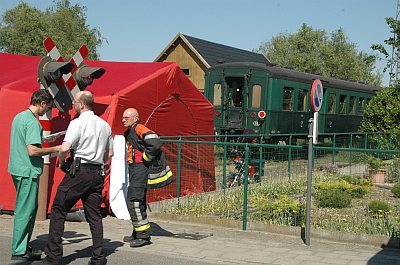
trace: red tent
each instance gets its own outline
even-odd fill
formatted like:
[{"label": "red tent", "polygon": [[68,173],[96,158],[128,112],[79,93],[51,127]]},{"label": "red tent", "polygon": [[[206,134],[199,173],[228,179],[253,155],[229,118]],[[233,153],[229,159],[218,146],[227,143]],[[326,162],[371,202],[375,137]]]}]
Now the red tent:
[{"label": "red tent", "polygon": [[[213,107],[197,89],[175,63],[142,63],[120,62],[84,61],[87,65],[106,69],[106,73],[87,88],[94,94],[96,103],[94,112],[109,123],[114,134],[123,134],[124,129],[121,118],[124,110],[129,107],[137,108],[141,115],[141,122],[162,136],[171,135],[211,135],[213,131]],[[13,117],[19,112],[29,107],[31,93],[40,87],[37,81],[37,67],[41,57],[0,53],[0,107],[1,119],[0,142],[3,149],[0,160],[0,185],[3,191],[0,197],[0,203],[4,210],[13,210],[15,199],[15,190],[12,183],[11,177],[7,171],[9,155],[10,129]],[[182,152],[180,188],[179,192],[181,196],[215,189],[213,148],[199,145],[183,145]],[[52,133],[67,129],[70,120],[74,118],[74,112],[65,113],[53,108],[51,124]],[[49,211],[59,183],[64,176],[60,169],[54,167],[55,161],[51,160],[49,183]],[[174,197],[177,191],[176,182],[167,187],[149,192],[148,202]],[[170,166],[176,176],[177,164],[177,144],[164,144]],[[105,185],[104,196],[107,205],[107,185]],[[60,143],[64,137],[60,137],[56,143]]]}]

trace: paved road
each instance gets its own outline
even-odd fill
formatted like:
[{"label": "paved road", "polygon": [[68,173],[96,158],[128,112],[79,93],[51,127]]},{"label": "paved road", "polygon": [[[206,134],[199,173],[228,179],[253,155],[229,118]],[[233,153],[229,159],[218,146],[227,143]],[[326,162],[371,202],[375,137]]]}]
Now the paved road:
[{"label": "paved road", "polygon": [[[167,265],[190,264],[196,265],[217,264],[276,264],[295,265],[334,264],[357,265],[371,265],[400,264],[400,250],[384,249],[368,246],[317,240],[312,238],[311,246],[306,246],[299,237],[288,236],[259,232],[245,232],[238,230],[172,221],[151,218],[151,213],[149,218],[152,222],[152,238],[153,244],[137,249],[131,248],[120,239],[131,230],[130,222],[108,217],[104,219],[104,225],[105,251],[109,264],[142,264],[146,265],[163,264]],[[64,237],[64,253],[63,264],[87,264],[90,256],[91,237],[87,223],[67,222]],[[13,216],[7,215],[0,215],[0,264],[24,264],[10,262]],[[47,237],[49,220],[36,222],[32,243],[35,247],[43,249]]]}]

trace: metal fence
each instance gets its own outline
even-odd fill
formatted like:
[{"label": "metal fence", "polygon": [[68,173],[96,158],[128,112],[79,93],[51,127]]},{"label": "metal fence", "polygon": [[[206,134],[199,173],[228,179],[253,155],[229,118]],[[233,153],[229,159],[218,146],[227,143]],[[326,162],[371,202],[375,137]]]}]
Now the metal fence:
[{"label": "metal fence", "polygon": [[[304,221],[303,211],[307,187],[308,135],[265,135],[259,136],[247,135],[239,137],[229,136],[164,137],[162,141],[177,182],[170,187],[172,199],[160,203],[159,210],[178,214],[230,218],[243,221],[243,230],[247,228],[247,221],[253,221],[294,225],[302,225]],[[347,176],[370,179],[370,164],[379,160],[385,169],[385,183],[395,183],[400,181],[400,134],[393,133],[387,134],[354,133],[350,134],[321,134],[318,138],[318,144],[313,146],[313,182],[320,182]],[[314,206],[313,211],[313,225],[318,225],[322,218],[327,218],[326,211]],[[348,217],[349,214],[343,214],[349,219],[357,219],[357,216]],[[391,228],[400,227],[399,222]],[[275,209],[270,207],[275,204]]]}]

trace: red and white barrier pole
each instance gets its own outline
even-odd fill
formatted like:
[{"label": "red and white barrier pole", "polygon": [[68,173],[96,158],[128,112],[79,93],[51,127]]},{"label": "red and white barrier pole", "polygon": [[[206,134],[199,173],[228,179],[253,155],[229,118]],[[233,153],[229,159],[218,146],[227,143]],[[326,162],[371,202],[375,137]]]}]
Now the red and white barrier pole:
[{"label": "red and white barrier pole", "polygon": [[[43,156],[44,159],[44,165],[42,174],[39,180],[38,203],[38,209],[36,219],[40,221],[46,220],[47,216],[47,212],[48,190],[49,175],[50,163],[50,155]],[[51,109],[47,113],[42,116],[39,116],[39,121],[42,126],[43,130],[43,138],[51,134]],[[50,147],[51,143],[47,142],[42,143],[42,147]],[[44,89],[42,85],[40,89]]]},{"label": "red and white barrier pole", "polygon": [[[76,70],[83,62],[83,61],[88,54],[88,50],[86,45],[82,45],[70,61],[75,66],[69,74],[64,74],[60,82],[51,84],[48,89],[53,98],[60,91],[58,90],[66,88],[72,101],[75,96],[80,90],[72,74],[76,71]],[[39,181],[38,204],[38,210],[36,220],[45,220],[47,216],[47,211],[49,175],[50,161],[50,155],[46,155],[44,158],[44,165],[42,174]],[[46,38],[43,44],[48,54],[46,55],[52,58],[50,59],[60,62],[64,62],[64,61],[54,42],[51,38]],[[51,109],[47,113],[39,118],[40,123],[43,129],[43,137],[49,136],[51,133]],[[42,143],[42,147],[50,147],[50,142]],[[42,84],[40,89],[46,89]]]}]

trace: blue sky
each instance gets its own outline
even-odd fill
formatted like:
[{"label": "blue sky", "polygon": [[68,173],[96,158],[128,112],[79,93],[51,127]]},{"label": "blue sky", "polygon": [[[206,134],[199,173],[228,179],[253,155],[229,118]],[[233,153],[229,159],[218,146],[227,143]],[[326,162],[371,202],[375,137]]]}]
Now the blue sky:
[{"label": "blue sky", "polygon": [[[178,32],[195,37],[247,50],[259,47],[261,43],[281,33],[296,33],[304,22],[315,29],[324,29],[329,33],[339,28],[343,29],[351,42],[355,43],[359,51],[372,52],[370,48],[371,44],[381,43],[390,36],[390,30],[385,21],[385,17],[396,17],[397,0],[256,0],[204,0],[198,1],[184,0],[140,0],[116,0],[112,1],[100,0],[91,0],[85,1],[71,0],[72,3],[79,3],[87,7],[87,22],[90,27],[98,27],[108,43],[104,43],[100,50],[101,60],[114,61],[153,61],[175,36]],[[17,5],[20,1],[14,0],[0,0],[0,13]],[[44,0],[25,0],[31,5],[43,10],[52,2]],[[383,68],[382,62],[378,67]]]}]

